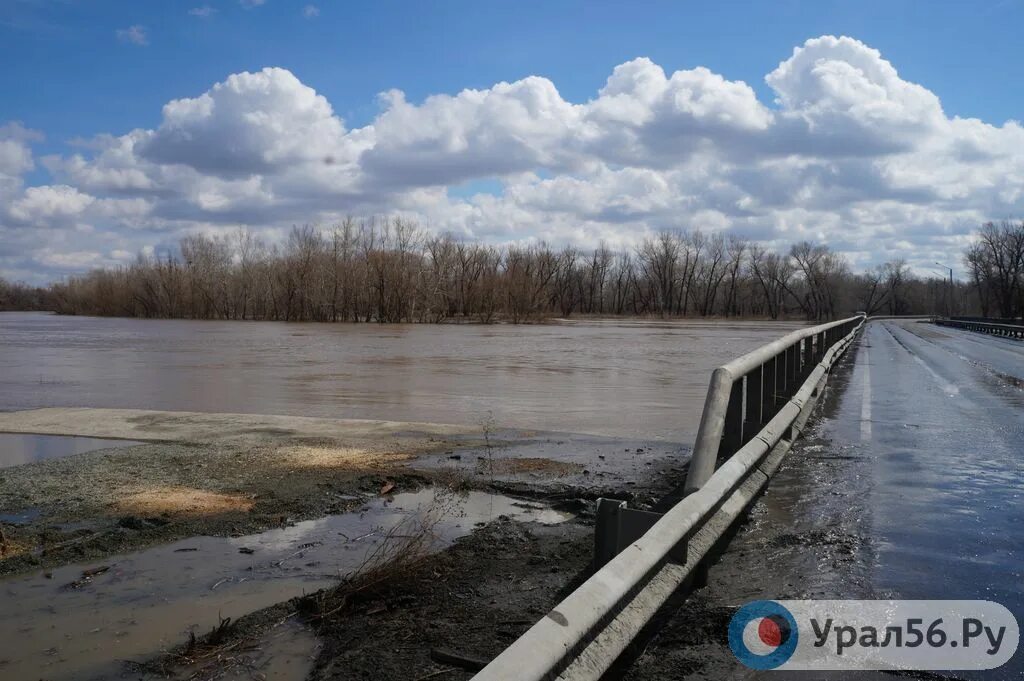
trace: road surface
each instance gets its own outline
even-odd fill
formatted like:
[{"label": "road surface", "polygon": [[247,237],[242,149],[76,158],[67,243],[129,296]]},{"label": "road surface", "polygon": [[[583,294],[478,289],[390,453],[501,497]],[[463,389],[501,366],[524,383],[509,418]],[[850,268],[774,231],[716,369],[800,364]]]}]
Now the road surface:
[{"label": "road surface", "polygon": [[[728,649],[724,628],[736,607],[755,599],[831,598],[982,599],[1000,602],[1024,621],[1024,343],[919,322],[872,321],[852,353],[836,371],[811,433],[796,446],[710,574],[707,587],[696,592],[655,638],[625,676],[632,679],[679,678],[808,678],[779,672],[755,673],[740,666]],[[1019,651],[1005,666],[992,672],[962,673],[953,678],[1018,679],[1024,675],[1024,652]],[[826,678],[872,678],[866,674],[833,674]],[[947,678],[923,672],[919,678]]]}]

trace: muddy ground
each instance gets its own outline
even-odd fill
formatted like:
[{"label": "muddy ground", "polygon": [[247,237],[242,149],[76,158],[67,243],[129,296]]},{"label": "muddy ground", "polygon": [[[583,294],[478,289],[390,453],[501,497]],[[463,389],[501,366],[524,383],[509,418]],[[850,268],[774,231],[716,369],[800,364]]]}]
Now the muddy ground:
[{"label": "muddy ground", "polygon": [[163,441],[92,452],[0,470],[0,512],[10,520],[4,526],[6,545],[0,565],[0,574],[93,559],[195,535],[241,535],[301,520],[345,511],[360,503],[361,495],[378,490],[387,481],[408,489],[431,483],[431,475],[405,472],[398,466],[421,452],[452,447],[451,437],[464,435],[463,447],[474,442],[468,429],[440,427],[411,431],[422,424],[384,424],[303,419],[180,414],[123,410],[78,410],[50,409],[0,414],[0,430],[55,434],[67,434]]},{"label": "muddy ground", "polygon": [[263,670],[259,649],[269,630],[286,620],[300,623],[315,633],[320,643],[304,672],[309,679],[468,679],[581,582],[589,572],[592,549],[592,529],[585,521],[548,526],[499,519],[457,542],[455,546],[382,583],[341,598],[350,591],[345,586],[252,614],[208,646],[208,638],[134,670],[140,679],[174,678],[211,679],[234,674],[236,678],[259,678]]},{"label": "muddy ground", "polygon": [[[315,633],[319,642],[311,678],[417,678],[410,673],[468,676],[473,665],[447,663],[433,648],[447,648],[457,658],[485,660],[496,654],[586,575],[592,549],[592,506],[598,496],[629,499],[635,507],[648,507],[683,480],[687,451],[678,444],[579,435],[502,430],[485,423],[478,428],[321,419],[113,410],[49,409],[0,414],[0,431],[132,439],[124,446],[0,469],[0,515],[4,537],[0,574],[10,575],[93,561],[199,535],[239,536],[366,507],[368,499],[426,487],[456,491],[476,489],[503,493],[572,514],[572,520],[551,526],[502,518],[476,530],[446,551],[427,550],[419,561],[339,607],[325,604],[339,598],[346,586],[324,592],[327,602],[310,599],[284,603],[251,614],[215,633],[214,645],[196,644],[179,646],[147,664],[128,663],[122,678],[261,678],[272,663],[264,649],[282,627]],[[300,650],[307,640],[277,644]]]},{"label": "muddy ground", "polygon": [[569,498],[616,494],[678,463],[679,447],[664,443],[628,442],[607,438],[497,430],[488,424],[473,428],[429,424],[123,410],[45,409],[0,414],[0,431],[159,441],[0,469],[0,516],[4,517],[0,575],[100,558],[195,535],[237,536],[356,509],[381,490],[406,491],[434,484],[459,489],[494,489],[530,497]]}]

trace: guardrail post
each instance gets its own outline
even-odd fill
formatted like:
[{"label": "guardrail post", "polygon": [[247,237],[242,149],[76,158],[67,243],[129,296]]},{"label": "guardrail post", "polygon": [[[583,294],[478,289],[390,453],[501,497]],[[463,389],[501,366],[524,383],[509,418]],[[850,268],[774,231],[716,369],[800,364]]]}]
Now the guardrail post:
[{"label": "guardrail post", "polygon": [[745,376],[745,414],[746,420],[744,426],[744,432],[757,432],[765,421],[762,416],[763,366],[758,366]]},{"label": "guardrail post", "polygon": [[777,406],[782,402],[786,394],[788,370],[787,365],[787,353],[784,349],[776,357],[776,375],[775,382],[776,386],[773,413],[777,410]]},{"label": "guardrail post", "polygon": [[602,498],[597,499],[595,518],[594,553],[594,568],[597,569],[605,564],[618,553],[618,510],[626,505],[626,501]]},{"label": "guardrail post", "polygon": [[741,447],[744,441],[743,411],[744,401],[744,381],[740,379],[733,382],[725,417],[722,439],[718,454],[718,460],[730,456]]},{"label": "guardrail post", "polygon": [[787,384],[788,392],[785,394],[787,399],[791,398],[802,381],[799,381],[800,374],[799,361],[800,357],[799,350],[799,341],[786,350],[788,375],[787,380]]},{"label": "guardrail post", "polygon": [[[600,569],[628,546],[644,535],[664,514],[628,508],[627,501],[599,498],[597,504],[595,523],[594,570]],[[683,541],[668,551],[668,557],[680,564],[685,564],[688,550],[688,541]]]},{"label": "guardrail post", "polygon": [[761,417],[763,423],[767,423],[775,413],[774,406],[775,402],[776,378],[776,372],[777,356],[766,361],[762,366],[763,373],[762,392],[762,402]]},{"label": "guardrail post", "polygon": [[723,367],[719,367],[712,374],[708,391],[684,486],[684,496],[697,491],[714,473],[727,412],[734,382],[732,374]]}]

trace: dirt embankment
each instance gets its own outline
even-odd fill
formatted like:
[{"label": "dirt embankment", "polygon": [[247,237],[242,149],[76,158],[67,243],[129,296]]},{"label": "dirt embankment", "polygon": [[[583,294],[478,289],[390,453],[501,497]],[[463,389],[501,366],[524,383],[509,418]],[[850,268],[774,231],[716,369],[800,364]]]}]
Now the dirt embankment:
[{"label": "dirt embankment", "polygon": [[283,417],[78,409],[46,409],[0,414],[0,431],[74,435],[160,441],[94,452],[0,470],[0,513],[22,519],[4,526],[6,544],[0,564],[0,574],[90,559],[190,536],[246,534],[304,519],[345,511],[362,503],[363,495],[378,491],[387,479],[407,489],[429,484],[440,473],[408,471],[401,465],[421,453],[476,445],[478,435],[464,427]]}]

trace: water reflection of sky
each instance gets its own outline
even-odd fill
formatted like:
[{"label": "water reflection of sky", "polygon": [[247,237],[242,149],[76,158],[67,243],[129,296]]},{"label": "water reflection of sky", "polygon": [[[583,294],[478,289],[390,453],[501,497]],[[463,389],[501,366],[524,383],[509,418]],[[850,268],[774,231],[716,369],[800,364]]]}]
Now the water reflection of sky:
[{"label": "water reflection of sky", "polygon": [[140,443],[133,441],[70,436],[0,433],[0,468],[8,467],[50,459],[65,457],[101,449],[129,446]]}]

